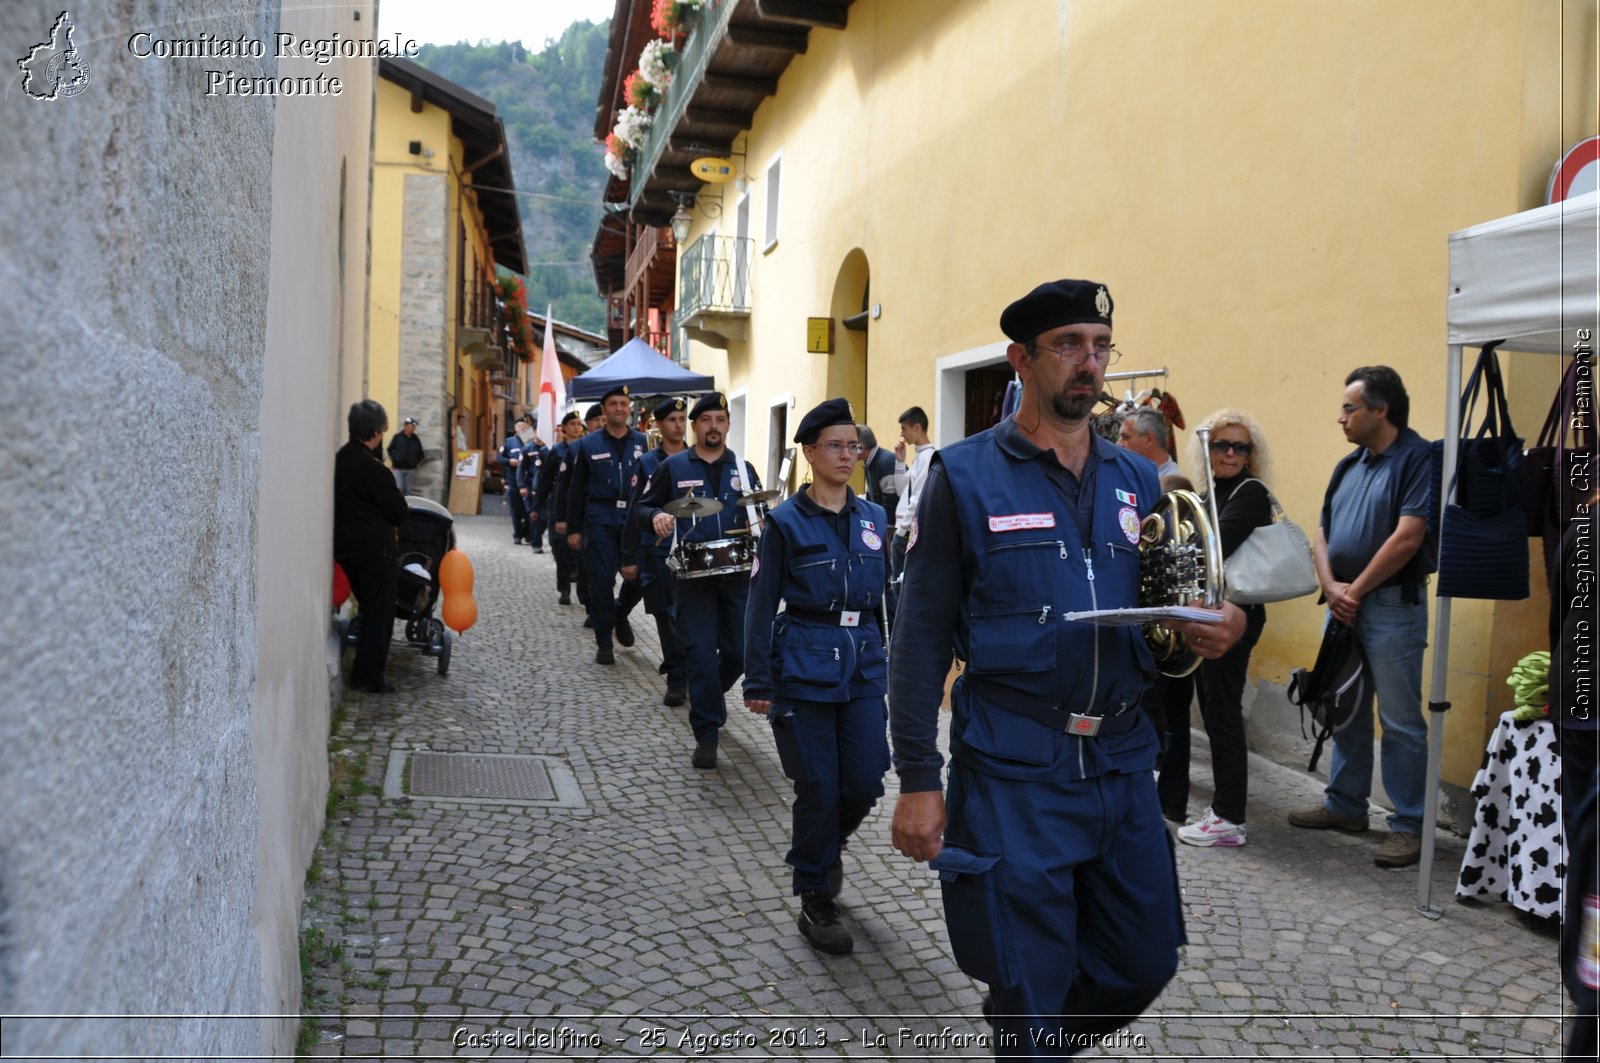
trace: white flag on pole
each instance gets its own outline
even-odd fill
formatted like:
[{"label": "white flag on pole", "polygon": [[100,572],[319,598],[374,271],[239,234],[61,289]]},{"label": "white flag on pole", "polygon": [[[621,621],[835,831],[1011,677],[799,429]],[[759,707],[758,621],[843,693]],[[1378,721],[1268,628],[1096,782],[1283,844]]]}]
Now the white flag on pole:
[{"label": "white flag on pole", "polygon": [[558,433],[560,418],[566,406],[565,386],[554,344],[551,314],[551,307],[547,304],[543,349],[541,359],[539,396],[536,405],[540,438],[548,445],[554,445],[559,439]]}]

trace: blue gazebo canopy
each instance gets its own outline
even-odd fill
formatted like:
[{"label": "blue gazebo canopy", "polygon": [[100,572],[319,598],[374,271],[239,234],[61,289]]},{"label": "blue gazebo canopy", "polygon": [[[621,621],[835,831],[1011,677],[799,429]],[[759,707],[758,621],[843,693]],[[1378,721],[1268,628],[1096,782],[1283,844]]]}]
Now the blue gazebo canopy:
[{"label": "blue gazebo canopy", "polygon": [[675,395],[698,394],[715,390],[714,377],[695,373],[676,364],[640,338],[633,338],[595,367],[573,378],[570,384],[570,394],[575,399],[597,399],[617,384],[627,384],[634,395]]}]

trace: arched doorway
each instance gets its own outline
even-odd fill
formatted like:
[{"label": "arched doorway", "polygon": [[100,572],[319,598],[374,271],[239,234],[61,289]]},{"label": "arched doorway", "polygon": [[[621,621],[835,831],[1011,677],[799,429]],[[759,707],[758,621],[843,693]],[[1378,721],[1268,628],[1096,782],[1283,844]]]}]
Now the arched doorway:
[{"label": "arched doorway", "polygon": [[[830,314],[834,322],[834,353],[828,357],[827,397],[843,396],[850,401],[858,419],[864,422],[867,416],[869,327],[870,315],[870,270],[866,254],[858,247],[848,253],[840,266],[832,294]],[[858,492],[862,490],[863,474],[858,468],[853,485]]]}]

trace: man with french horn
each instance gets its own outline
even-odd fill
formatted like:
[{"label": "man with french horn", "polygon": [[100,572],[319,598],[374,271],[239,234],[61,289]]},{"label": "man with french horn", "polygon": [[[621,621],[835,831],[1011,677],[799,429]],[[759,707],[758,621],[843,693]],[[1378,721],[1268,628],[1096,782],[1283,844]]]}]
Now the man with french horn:
[{"label": "man with french horn", "polygon": [[696,742],[691,764],[702,771],[716,767],[719,732],[726,722],[725,694],[743,673],[745,613],[753,548],[746,503],[762,489],[754,469],[726,447],[729,418],[726,397],[714,391],[701,397],[690,411],[689,422],[695,436],[694,446],[661,462],[633,509],[632,520],[649,540],[676,538],[669,564],[675,572],[676,632],[684,651],[690,708],[690,723]]},{"label": "man with french horn", "polygon": [[[1141,531],[1160,494],[1155,464],[1094,435],[1089,423],[1112,359],[1112,302],[1105,285],[1083,279],[1044,283],[1006,308],[1000,319],[1009,362],[1025,386],[1019,410],[995,427],[942,449],[935,458],[913,523],[890,665],[891,734],[901,787],[891,829],[895,849],[940,871],[953,952],[961,970],[987,983],[997,1056],[1070,1056],[1132,1021],[1160,994],[1176,969],[1184,932],[1173,854],[1152,776],[1158,740],[1139,702],[1156,669],[1140,629],[1067,620],[1064,614],[1139,606]],[[1241,636],[1245,615],[1224,601],[1217,622],[1166,621],[1198,657],[1216,659]],[[937,722],[953,654],[966,662],[952,690],[949,797],[941,793]]]}]

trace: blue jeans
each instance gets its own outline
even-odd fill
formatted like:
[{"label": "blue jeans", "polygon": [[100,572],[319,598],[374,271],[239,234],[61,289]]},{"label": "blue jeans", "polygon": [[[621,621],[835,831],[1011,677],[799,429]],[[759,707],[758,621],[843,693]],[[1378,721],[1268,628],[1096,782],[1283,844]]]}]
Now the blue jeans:
[{"label": "blue jeans", "polygon": [[[1390,831],[1421,835],[1427,758],[1427,727],[1421,711],[1422,660],[1427,643],[1427,600],[1403,605],[1399,586],[1379,589],[1362,601],[1357,617],[1356,636],[1365,656],[1377,701],[1378,717],[1382,724],[1381,752],[1384,787],[1396,810],[1387,819]],[[1325,808],[1336,817],[1365,820],[1372,780],[1373,716],[1369,705],[1334,737]]]}]

